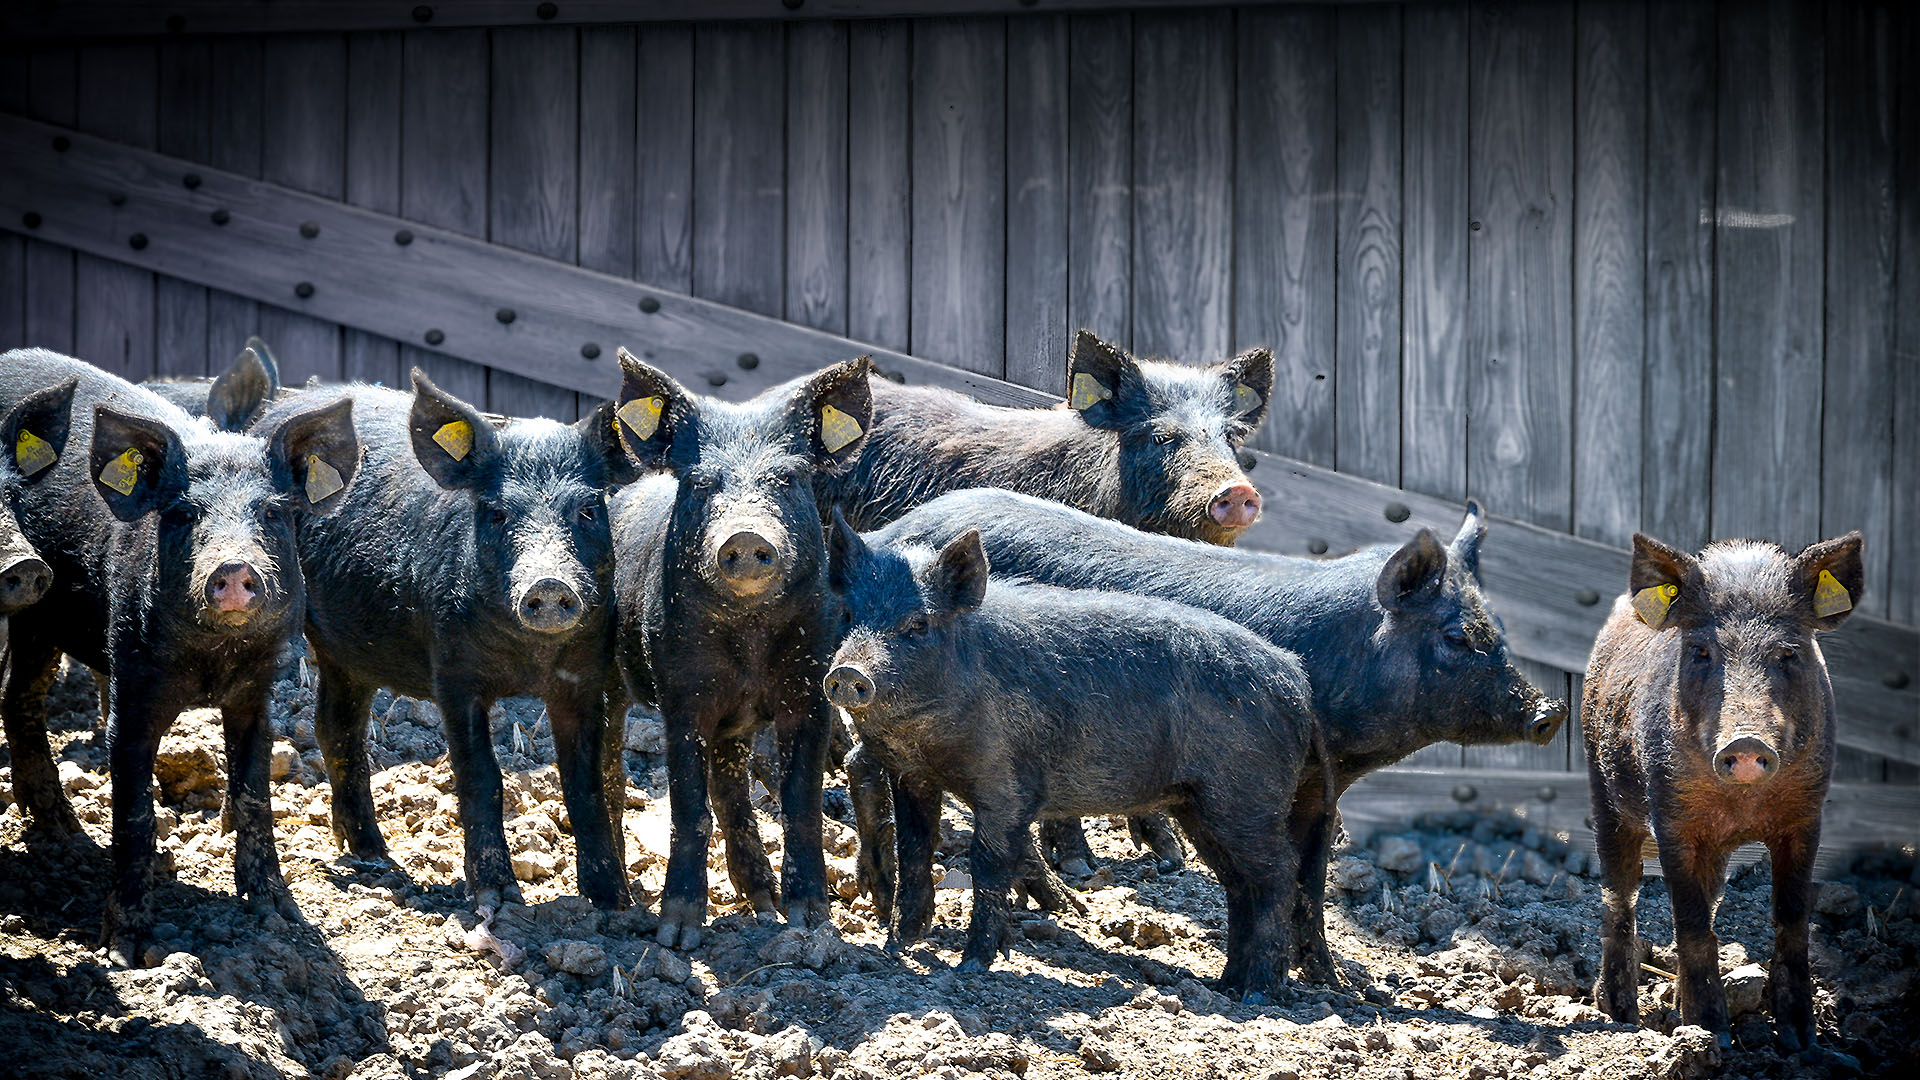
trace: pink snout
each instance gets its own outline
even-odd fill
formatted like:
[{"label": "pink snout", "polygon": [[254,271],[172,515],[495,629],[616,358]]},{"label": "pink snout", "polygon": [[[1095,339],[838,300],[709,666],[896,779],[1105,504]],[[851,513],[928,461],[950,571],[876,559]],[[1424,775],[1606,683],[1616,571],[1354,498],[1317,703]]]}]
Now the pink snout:
[{"label": "pink snout", "polygon": [[261,602],[259,577],[251,565],[244,562],[233,562],[222,565],[210,576],[206,588],[207,604],[213,612],[225,614],[246,614],[258,608]]},{"label": "pink snout", "polygon": [[1737,739],[1723,747],[1715,756],[1715,769],[1722,779],[1735,784],[1748,785],[1760,782],[1770,775],[1778,766],[1778,753],[1761,739],[1749,736]]},{"label": "pink snout", "polygon": [[1260,516],[1262,509],[1262,501],[1258,492],[1250,483],[1238,482],[1227,486],[1215,493],[1210,504],[1210,514],[1217,524],[1229,528],[1244,528],[1252,525]]}]

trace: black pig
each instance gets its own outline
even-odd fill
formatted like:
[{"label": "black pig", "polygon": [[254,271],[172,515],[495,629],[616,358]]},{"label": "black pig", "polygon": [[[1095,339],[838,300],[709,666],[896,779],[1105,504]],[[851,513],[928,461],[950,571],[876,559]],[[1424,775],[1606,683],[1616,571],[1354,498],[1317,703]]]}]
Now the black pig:
[{"label": "black pig", "polygon": [[889,942],[900,947],[924,935],[931,916],[931,857],[942,791],[951,791],[973,808],[975,822],[969,863],[976,889],[961,971],[989,968],[1008,935],[1008,891],[1031,847],[1030,827],[1037,818],[1166,809],[1174,812],[1228,895],[1228,932],[1222,988],[1260,1002],[1285,982],[1291,952],[1289,924],[1297,887],[1298,851],[1287,834],[1287,815],[1317,736],[1307,677],[1295,655],[1210,612],[1152,598],[990,580],[980,533],[969,530],[940,548],[865,542],[838,517],[831,541],[831,581],[845,599],[848,629],[825,681],[829,699],[849,713],[869,750],[893,777],[900,878]]},{"label": "black pig", "polygon": [[218,432],[155,395],[76,360],[31,348],[0,356],[0,400],[16,403],[0,437],[19,454],[23,431],[41,441],[54,462],[11,492],[17,520],[53,571],[53,586],[43,601],[13,616],[11,671],[2,707],[24,798],[42,828],[71,834],[78,828],[59,793],[46,738],[44,697],[62,651],[109,676],[107,731],[113,792],[113,892],[106,913],[106,936],[118,961],[135,957],[148,920],[147,875],[155,845],[151,779],[159,738],[183,708],[214,704],[222,710],[228,771],[228,809],[237,831],[235,877],[238,891],[295,912],[275,855],[268,786],[272,739],[266,716],[269,690],[306,600],[292,533],[296,522],[315,520],[339,507],[339,488],[351,484],[361,458],[348,401],[311,404],[291,412],[270,438]]},{"label": "black pig", "polygon": [[[619,434],[641,462],[667,470],[624,490],[614,505],[621,662],[633,696],[658,706],[665,719],[672,823],[671,847],[658,938],[663,945],[693,948],[701,939],[707,899],[706,858],[711,830],[709,791],[724,835],[731,880],[758,912],[773,912],[783,901],[788,922],[801,926],[827,917],[821,814],[822,783],[831,717],[820,686],[834,644],[816,480],[843,467],[860,452],[872,422],[867,358],[857,358],[735,404],[694,395],[665,374],[620,351],[625,399],[641,403],[621,413]],[[748,798],[751,741],[759,725],[773,723],[783,764],[780,799],[786,843],[778,894]]]},{"label": "black pig", "polygon": [[298,544],[310,591],[306,629],[319,678],[315,725],[332,785],[332,822],[341,846],[363,860],[388,860],[372,800],[366,744],[371,698],[379,687],[436,701],[445,727],[463,829],[466,879],[478,908],[519,898],[504,832],[502,781],[489,726],[489,708],[501,696],[532,693],[544,701],[554,734],[561,784],[574,832],[580,889],[597,907],[625,906],[629,899],[614,816],[621,806],[618,727],[608,712],[617,693],[610,606],[613,559],[605,492],[632,477],[631,463],[613,437],[611,403],[571,426],[547,420],[516,420],[497,428],[467,404],[438,389],[416,368],[412,394],[366,385],[310,390],[271,406],[255,427],[267,431],[310,399],[350,401],[367,460],[337,514],[302,522]]},{"label": "black pig", "polygon": [[1721,541],[1694,556],[1636,534],[1628,595],[1620,597],[1594,646],[1585,681],[1584,713],[1596,845],[1605,877],[1602,967],[1595,998],[1613,1020],[1639,1022],[1635,909],[1646,838],[1654,837],[1671,901],[1679,960],[1678,1001],[1684,1022],[1715,1031],[1730,1046],[1728,1013],[1712,922],[1730,853],[1744,842],[1763,841],[1771,852],[1775,946],[1766,995],[1781,1043],[1794,1051],[1813,1047],[1815,1035],[1808,951],[1808,921],[1823,805],[1835,756],[1835,706],[1826,666],[1815,635],[1841,626],[1863,594],[1862,536],[1856,532],[1791,553],[1770,542]]},{"label": "black pig", "polygon": [[277,364],[265,343],[257,337],[250,337],[243,349],[224,372],[210,379],[153,379],[140,385],[180,407],[191,415],[208,417],[217,429],[225,431],[243,431],[260,415],[266,404],[281,393]]}]

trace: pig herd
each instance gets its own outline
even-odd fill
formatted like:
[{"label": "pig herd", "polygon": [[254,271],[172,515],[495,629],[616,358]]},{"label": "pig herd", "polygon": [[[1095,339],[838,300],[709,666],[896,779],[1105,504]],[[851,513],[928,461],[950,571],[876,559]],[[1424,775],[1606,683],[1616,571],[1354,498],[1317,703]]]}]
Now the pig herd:
[{"label": "pig herd", "polygon": [[[583,895],[604,909],[634,902],[624,869],[622,722],[632,700],[664,716],[672,824],[658,941],[695,948],[707,919],[707,848],[717,818],[732,884],[752,909],[802,927],[828,918],[821,796],[827,769],[844,764],[861,842],[859,872],[898,949],[927,933],[933,913],[932,861],[943,794],[971,807],[973,902],[961,970],[986,970],[1009,945],[1010,891],[1055,908],[1080,903],[1054,870],[1088,871],[1080,817],[1123,814],[1172,870],[1187,839],[1226,893],[1225,991],[1269,1001],[1290,977],[1339,982],[1324,926],[1324,892],[1339,795],[1363,776],[1433,743],[1551,742],[1567,712],[1519,673],[1480,579],[1487,520],[1471,502],[1458,533],[1307,560],[1233,548],[1263,510],[1240,449],[1267,416],[1275,371],[1264,349],[1202,367],[1138,360],[1082,331],[1071,347],[1065,408],[1015,410],[887,380],[858,358],[734,403],[696,394],[621,350],[621,392],[574,424],[487,416],[414,372],[410,392],[369,385],[280,387],[271,353],[255,339],[219,379],[133,385],[78,360],[30,348],[0,358],[0,631],[7,645],[3,711],[16,797],[36,842],[82,835],[53,767],[44,699],[64,653],[100,676],[112,783],[112,880],[104,936],[117,962],[141,956],[155,839],[151,784],[158,741],[183,708],[221,709],[238,892],[297,916],[272,840],[268,695],[294,638],[303,636],[318,679],[315,723],[339,846],[358,860],[387,861],[365,745],[376,690],[433,699],[443,720],[463,832],[465,881],[479,909],[517,900],[488,711],[501,696],[535,695],[547,706]],[[1807,917],[1836,717],[1816,634],[1838,626],[1863,592],[1858,533],[1790,553],[1772,542],[1719,542],[1694,556],[1637,536],[1629,583],[1593,650],[1584,706],[1596,839],[1607,883],[1599,1004],[1617,1020],[1638,1022],[1634,908],[1645,840],[1655,840],[1673,899],[1685,1020],[1728,1030],[1711,920],[1732,848],[1756,840],[1772,848],[1777,935],[1768,1000],[1786,1046],[1813,1044]],[[756,741],[769,732],[784,845],[776,878],[749,801]]]}]

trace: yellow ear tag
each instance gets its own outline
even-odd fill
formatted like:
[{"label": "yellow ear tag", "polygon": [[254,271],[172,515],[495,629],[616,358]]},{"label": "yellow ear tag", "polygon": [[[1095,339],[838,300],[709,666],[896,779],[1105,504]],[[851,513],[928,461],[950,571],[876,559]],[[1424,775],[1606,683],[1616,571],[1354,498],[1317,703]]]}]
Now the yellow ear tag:
[{"label": "yellow ear tag", "polygon": [[1668,583],[1639,590],[1632,599],[1632,606],[1642,621],[1655,630],[1661,629],[1665,622],[1670,608],[1679,591],[1677,585]]},{"label": "yellow ear tag", "polygon": [[632,399],[617,409],[616,415],[641,441],[651,439],[657,430],[664,407],[664,399],[658,396]]},{"label": "yellow ear tag", "polygon": [[1850,610],[1853,606],[1849,593],[1829,571],[1822,570],[1818,576],[1814,593],[1814,608],[1816,616],[1823,618]]},{"label": "yellow ear tag", "polygon": [[105,486],[125,496],[131,495],[138,481],[139,467],[144,462],[144,455],[137,448],[129,448],[106,465],[99,475],[99,481]]},{"label": "yellow ear tag", "polygon": [[829,404],[821,407],[820,439],[828,453],[836,453],[859,438],[864,433],[861,425],[850,415]]},{"label": "yellow ear tag", "polygon": [[1101,401],[1112,399],[1112,391],[1091,375],[1083,372],[1075,372],[1072,378],[1068,404],[1073,410],[1082,411]]},{"label": "yellow ear tag", "polygon": [[57,456],[50,444],[29,431],[23,429],[19,432],[16,442],[16,463],[19,470],[24,476],[32,476],[56,462]]},{"label": "yellow ear tag", "polygon": [[345,485],[340,473],[327,462],[311,453],[308,458],[305,482],[305,491],[309,503],[317,504],[342,490]]},{"label": "yellow ear tag", "polygon": [[1248,385],[1241,383],[1236,383],[1234,389],[1234,405],[1237,415],[1244,415],[1254,411],[1264,404],[1264,400],[1258,392]]},{"label": "yellow ear tag", "polygon": [[451,457],[457,461],[463,460],[471,451],[473,443],[473,432],[470,424],[463,420],[455,420],[440,427],[433,436],[433,441],[437,444]]}]

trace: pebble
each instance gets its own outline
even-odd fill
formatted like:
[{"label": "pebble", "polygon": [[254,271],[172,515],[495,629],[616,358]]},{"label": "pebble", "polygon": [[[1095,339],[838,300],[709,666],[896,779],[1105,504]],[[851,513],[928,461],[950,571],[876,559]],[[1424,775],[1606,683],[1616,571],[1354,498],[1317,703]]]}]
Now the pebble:
[{"label": "pebble", "polygon": [[1379,868],[1399,873],[1411,874],[1422,868],[1426,860],[1423,849],[1416,840],[1402,836],[1386,836],[1377,841],[1375,852],[1375,863]]}]

